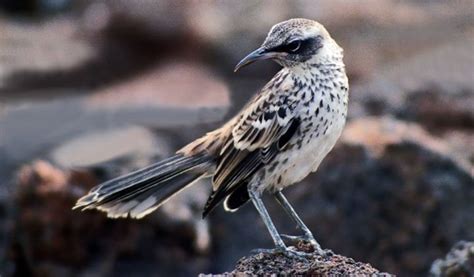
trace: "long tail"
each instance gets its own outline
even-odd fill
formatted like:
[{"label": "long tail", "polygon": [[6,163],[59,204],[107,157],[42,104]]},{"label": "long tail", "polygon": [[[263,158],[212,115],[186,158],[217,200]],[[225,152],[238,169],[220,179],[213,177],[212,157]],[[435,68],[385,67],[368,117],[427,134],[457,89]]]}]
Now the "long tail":
[{"label": "long tail", "polygon": [[106,212],[109,217],[116,218],[129,216],[133,218],[141,218],[157,209],[161,205],[174,195],[204,176],[213,163],[213,159],[209,155],[201,154],[190,156],[186,156],[178,154],[169,158],[132,173],[113,179],[95,187],[86,195],[79,199],[73,209],[97,209]]}]

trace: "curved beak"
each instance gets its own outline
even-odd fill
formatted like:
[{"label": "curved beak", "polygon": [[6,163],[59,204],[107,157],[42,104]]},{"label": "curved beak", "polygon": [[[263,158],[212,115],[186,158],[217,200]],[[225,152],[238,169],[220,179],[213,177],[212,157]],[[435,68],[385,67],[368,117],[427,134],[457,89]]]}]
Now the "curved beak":
[{"label": "curved beak", "polygon": [[278,52],[271,52],[261,47],[254,51],[249,54],[244,58],[235,66],[234,71],[235,72],[236,72],[241,68],[250,64],[256,61],[274,58],[278,56]]}]

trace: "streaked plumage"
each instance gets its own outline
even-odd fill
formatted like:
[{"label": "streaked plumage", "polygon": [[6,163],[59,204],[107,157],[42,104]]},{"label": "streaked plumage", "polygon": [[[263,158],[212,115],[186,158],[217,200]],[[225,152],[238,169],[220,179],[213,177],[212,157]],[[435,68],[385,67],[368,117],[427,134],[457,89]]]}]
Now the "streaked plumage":
[{"label": "streaked plumage", "polygon": [[217,205],[223,201],[226,209],[233,211],[251,199],[262,216],[278,248],[288,251],[272,224],[259,197],[266,190],[276,193],[276,197],[305,233],[305,237],[312,242],[318,251],[319,246],[306,227],[293,211],[280,191],[284,188],[299,181],[318,168],[321,161],[333,147],[342,131],[347,113],[348,83],[342,59],[342,50],[319,23],[305,19],[293,19],[275,25],[270,31],[263,45],[244,59],[236,69],[259,59],[273,59],[283,67],[239,113],[220,128],[196,140],[178,151],[175,156],[128,175],[107,182],[93,189],[90,193],[79,200],[76,207],[86,209],[96,208],[105,212],[112,217],[133,217],[140,218],[154,210],[176,193],[198,179],[208,177],[212,178],[212,192],[204,208],[204,217]]}]

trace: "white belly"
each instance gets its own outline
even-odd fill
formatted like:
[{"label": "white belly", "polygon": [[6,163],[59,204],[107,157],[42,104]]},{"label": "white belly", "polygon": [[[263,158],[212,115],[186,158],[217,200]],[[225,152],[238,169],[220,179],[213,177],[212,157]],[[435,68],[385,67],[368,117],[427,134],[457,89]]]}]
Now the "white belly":
[{"label": "white belly", "polygon": [[300,149],[294,149],[281,153],[277,158],[279,162],[275,169],[270,171],[268,169],[263,180],[260,180],[261,183],[266,185],[267,189],[272,190],[279,190],[298,182],[305,178],[310,173],[316,171],[320,164],[336,143],[342,132],[345,120],[341,120],[341,122],[338,122],[331,127],[326,134],[312,139],[307,143],[303,144]]}]

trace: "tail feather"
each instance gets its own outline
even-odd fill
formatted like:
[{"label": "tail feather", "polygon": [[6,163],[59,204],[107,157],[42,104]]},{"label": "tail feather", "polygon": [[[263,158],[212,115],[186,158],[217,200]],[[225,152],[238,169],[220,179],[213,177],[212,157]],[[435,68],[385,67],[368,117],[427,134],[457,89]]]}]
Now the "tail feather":
[{"label": "tail feather", "polygon": [[163,160],[144,168],[116,178],[108,181],[92,189],[89,194],[92,194],[100,190],[104,194],[112,194],[113,192],[126,189],[128,187],[133,187],[137,183],[141,182],[150,178],[154,176],[159,176],[163,173],[172,169],[171,166],[178,166],[180,162],[189,158],[182,155],[176,155],[169,158]]},{"label": "tail feather", "polygon": [[205,175],[208,170],[212,165],[213,160],[210,156],[203,154],[191,156],[185,156],[180,153],[174,156],[137,171],[131,173],[108,181],[94,188],[86,195],[78,200],[73,209],[81,208],[82,210],[93,209],[97,209],[106,212],[108,216],[113,218],[129,216],[133,218],[140,218],[152,212],[174,195]]},{"label": "tail feather", "polygon": [[203,175],[191,174],[185,174],[178,177],[177,179],[170,182],[161,184],[159,189],[155,190],[150,190],[146,192],[136,195],[132,199],[126,200],[112,201],[99,206],[98,209],[107,213],[108,217],[114,218],[125,217],[129,216],[138,219],[144,217],[158,208],[174,195],[192,184]]}]

